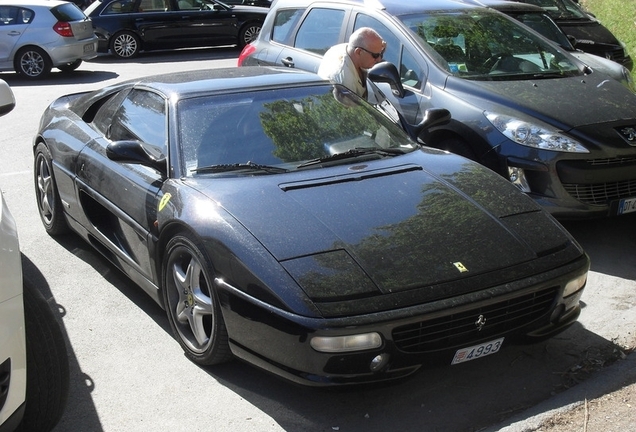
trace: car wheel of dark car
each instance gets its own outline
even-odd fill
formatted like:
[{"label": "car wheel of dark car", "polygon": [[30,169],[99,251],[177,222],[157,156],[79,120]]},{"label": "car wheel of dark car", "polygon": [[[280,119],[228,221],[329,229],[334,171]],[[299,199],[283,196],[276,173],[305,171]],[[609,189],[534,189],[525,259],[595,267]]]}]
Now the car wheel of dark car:
[{"label": "car wheel of dark car", "polygon": [[62,234],[68,231],[68,226],[64,217],[61,201],[54,178],[53,173],[51,160],[52,160],[49,150],[42,142],[36,148],[34,162],[35,192],[40,216],[46,231],[50,235],[57,235]]},{"label": "car wheel of dark car", "polygon": [[124,59],[136,57],[139,53],[140,49],[140,40],[133,32],[122,31],[111,38],[110,47],[112,53],[117,57]]},{"label": "car wheel of dark car", "polygon": [[78,59],[73,62],[58,66],[58,69],[63,72],[71,72],[76,70],[81,65],[82,61],[81,59]]},{"label": "car wheel of dark car", "polygon": [[209,365],[221,363],[230,360],[232,356],[229,346],[227,332],[214,286],[213,268],[209,259],[202,253],[203,247],[185,233],[172,238],[167,245],[163,269],[163,299],[172,330],[189,359],[200,365]]},{"label": "car wheel of dark car", "polygon": [[246,23],[241,29],[239,33],[239,46],[241,49],[248,44],[254,41],[257,37],[260,32],[262,25],[259,23]]},{"label": "car wheel of dark car", "polygon": [[14,69],[20,74],[28,78],[35,79],[42,78],[50,72],[52,68],[52,63],[48,55],[41,49],[37,47],[26,47],[17,52],[14,62]]},{"label": "car wheel of dark car", "polygon": [[477,160],[475,153],[468,143],[464,140],[460,138],[454,137],[446,138],[441,140],[434,145],[436,147],[450,152],[467,158],[473,160]]},{"label": "car wheel of dark car", "polygon": [[45,431],[52,430],[64,413],[69,389],[69,369],[68,356],[64,336],[53,312],[47,301],[35,284],[25,277],[24,282],[24,297],[27,369],[26,405],[24,416],[17,431]]}]

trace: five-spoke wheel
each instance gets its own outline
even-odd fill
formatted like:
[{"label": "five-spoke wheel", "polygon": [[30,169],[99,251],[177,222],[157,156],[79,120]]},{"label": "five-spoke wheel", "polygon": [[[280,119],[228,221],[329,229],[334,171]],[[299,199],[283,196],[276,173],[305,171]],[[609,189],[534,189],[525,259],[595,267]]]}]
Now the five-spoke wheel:
[{"label": "five-spoke wheel", "polygon": [[228,343],[228,337],[214,285],[213,270],[211,263],[202,252],[203,248],[191,236],[183,234],[174,237],[168,242],[163,268],[163,297],[169,321],[177,339],[188,357],[197,364],[208,365],[220,363],[232,358]]},{"label": "five-spoke wheel", "polygon": [[36,199],[41,219],[46,231],[50,235],[58,235],[67,232],[68,228],[63,212],[62,203],[56,185],[53,173],[52,164],[52,159],[48,148],[43,143],[39,143],[36,148],[34,160],[34,178]]}]

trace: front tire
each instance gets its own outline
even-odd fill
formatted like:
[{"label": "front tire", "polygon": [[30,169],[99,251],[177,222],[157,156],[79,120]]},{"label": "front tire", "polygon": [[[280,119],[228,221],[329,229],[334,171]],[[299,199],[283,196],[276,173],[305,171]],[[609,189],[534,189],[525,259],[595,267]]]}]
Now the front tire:
[{"label": "front tire", "polygon": [[14,69],[21,75],[31,79],[39,79],[43,78],[49,74],[52,68],[52,63],[48,55],[41,49],[37,47],[25,47],[18,51],[14,61]]},{"label": "front tire", "polygon": [[127,59],[136,57],[139,53],[140,49],[140,40],[134,33],[126,31],[118,33],[111,39],[110,46],[111,52],[117,57],[121,59]]},{"label": "front tire", "polygon": [[166,247],[166,253],[163,265],[163,298],[169,322],[175,336],[188,358],[199,365],[211,365],[229,361],[232,357],[228,341],[228,336],[214,284],[213,268],[201,245],[188,234],[180,234],[171,239]]},{"label": "front tire", "polygon": [[21,431],[48,431],[53,429],[63,415],[68,397],[70,376],[67,350],[62,330],[49,304],[37,287],[25,277],[24,282],[24,301],[27,365],[26,407],[23,419],[16,432]]},{"label": "front tire", "polygon": [[34,178],[36,199],[41,220],[47,233],[52,236],[64,234],[68,231],[68,226],[63,211],[62,204],[54,177],[52,165],[52,158],[49,150],[43,143],[39,143],[36,148],[34,160]]}]

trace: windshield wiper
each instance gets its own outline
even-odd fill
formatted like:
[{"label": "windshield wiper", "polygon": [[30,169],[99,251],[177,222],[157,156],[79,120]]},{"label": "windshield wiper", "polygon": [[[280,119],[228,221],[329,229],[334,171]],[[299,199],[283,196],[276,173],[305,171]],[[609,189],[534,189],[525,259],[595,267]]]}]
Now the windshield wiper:
[{"label": "windshield wiper", "polygon": [[250,161],[246,163],[222,164],[211,165],[197,168],[192,170],[193,172],[200,173],[216,173],[246,170],[255,170],[270,173],[284,173],[290,171],[287,169],[274,166],[257,164]]},{"label": "windshield wiper", "polygon": [[306,161],[297,166],[297,168],[301,168],[318,164],[323,163],[337,161],[371,154],[375,154],[383,156],[392,156],[401,155],[405,153],[404,149],[396,148],[388,148],[366,147],[361,148],[357,147],[341,153],[337,153],[333,155],[327,156]]}]

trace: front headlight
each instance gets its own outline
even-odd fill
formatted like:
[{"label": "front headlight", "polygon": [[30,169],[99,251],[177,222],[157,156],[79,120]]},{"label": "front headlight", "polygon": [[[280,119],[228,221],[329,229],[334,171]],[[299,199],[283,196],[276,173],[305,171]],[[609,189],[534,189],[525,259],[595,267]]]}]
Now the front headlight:
[{"label": "front headlight", "polygon": [[579,153],[590,153],[587,149],[577,141],[564,135],[556,129],[544,124],[533,123],[507,115],[485,112],[486,117],[499,131],[512,141],[525,146],[546,150]]}]

